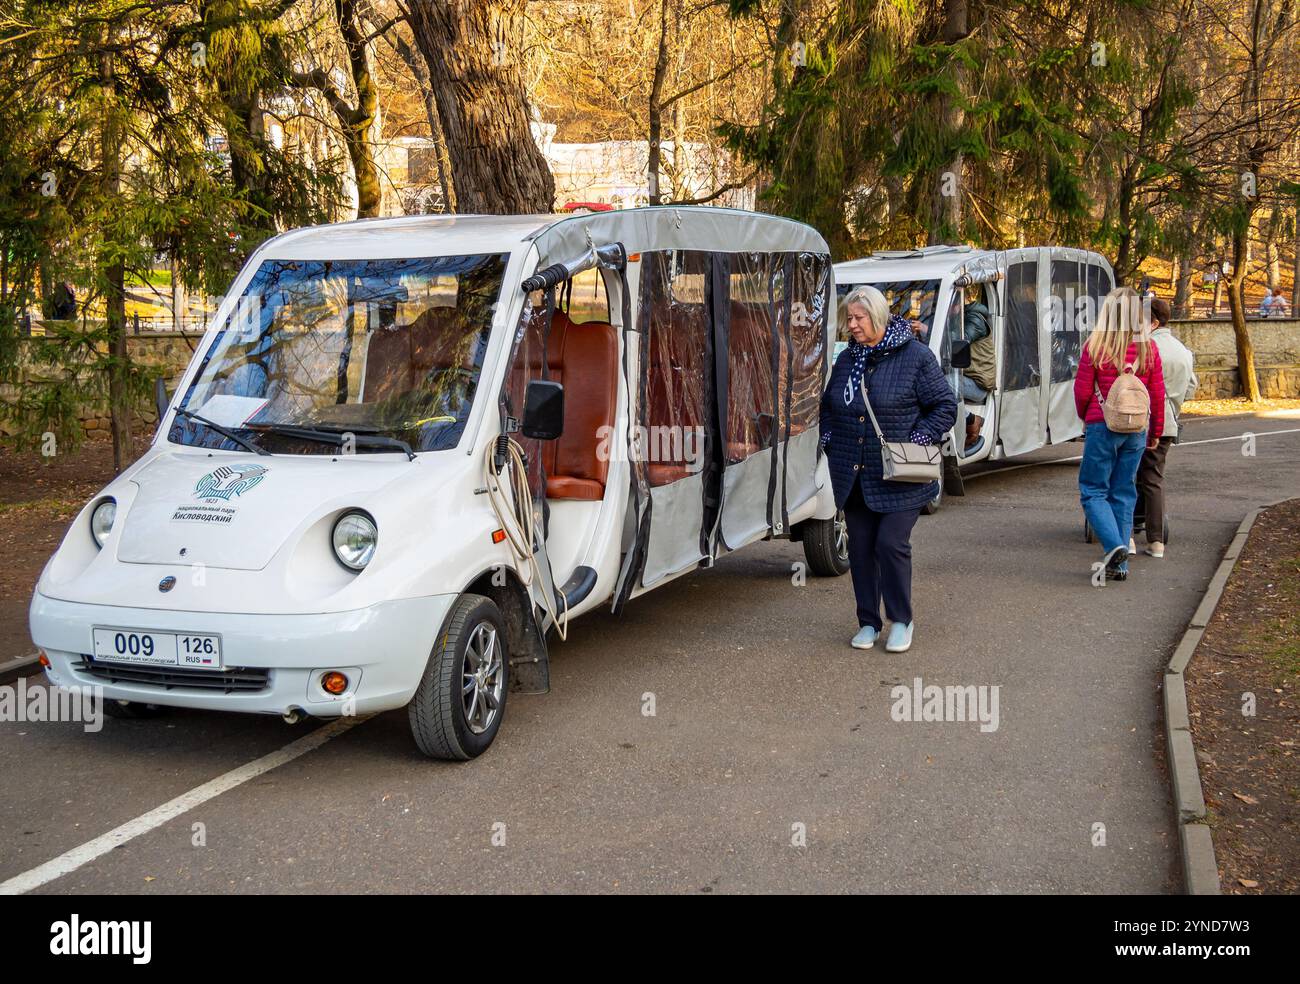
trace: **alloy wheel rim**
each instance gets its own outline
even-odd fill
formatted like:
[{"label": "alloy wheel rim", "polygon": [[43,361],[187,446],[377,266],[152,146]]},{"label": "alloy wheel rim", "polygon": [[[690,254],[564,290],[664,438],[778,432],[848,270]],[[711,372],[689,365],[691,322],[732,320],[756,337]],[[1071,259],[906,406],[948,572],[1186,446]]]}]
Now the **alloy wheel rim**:
[{"label": "alloy wheel rim", "polygon": [[504,677],[500,646],[496,628],[485,620],[475,627],[466,646],[462,669],[462,700],[466,724],[472,733],[481,734],[488,730],[495,721],[499,712],[504,688]]},{"label": "alloy wheel rim", "polygon": [[848,542],[847,523],[842,511],[836,514],[834,521],[834,546],[836,554],[841,560],[848,560]]}]

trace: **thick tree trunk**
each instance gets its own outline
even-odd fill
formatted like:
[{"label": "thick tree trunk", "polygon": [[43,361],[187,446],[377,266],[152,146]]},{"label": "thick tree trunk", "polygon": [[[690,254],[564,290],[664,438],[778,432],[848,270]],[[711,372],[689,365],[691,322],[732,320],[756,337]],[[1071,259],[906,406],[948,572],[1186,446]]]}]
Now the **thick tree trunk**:
[{"label": "thick tree trunk", "polygon": [[1253,346],[1246,321],[1244,294],[1244,284],[1248,267],[1248,243],[1250,223],[1248,219],[1234,231],[1233,238],[1233,271],[1229,286],[1229,301],[1237,354],[1238,372],[1244,396],[1252,402],[1258,402],[1261,397],[1255,365]]},{"label": "thick tree trunk", "polygon": [[1269,220],[1262,227],[1265,249],[1267,286],[1270,291],[1281,286],[1281,260],[1278,239],[1281,230],[1282,212],[1281,207],[1275,207],[1270,214]]},{"label": "thick tree trunk", "polygon": [[[108,352],[107,368],[114,472],[119,474],[131,460],[132,453],[129,381],[130,370],[125,309],[125,267],[120,254],[113,250],[102,250],[114,257],[101,271],[99,279],[105,294],[105,311]],[[105,110],[100,132],[101,176],[105,198],[110,201],[121,194],[122,146],[115,93],[113,54],[106,52],[100,56],[100,82],[104,98]]]},{"label": "thick tree trunk", "polygon": [[1135,272],[1133,256],[1134,236],[1132,221],[1132,209],[1135,192],[1135,164],[1129,164],[1122,173],[1117,194],[1118,222],[1118,240],[1114,268],[1116,286],[1122,286],[1130,283]]},{"label": "thick tree trunk", "polygon": [[336,0],[335,11],[341,34],[348,55],[350,72],[357,98],[355,110],[344,105],[336,107],[344,133],[344,140],[354,170],[358,199],[358,218],[378,217],[381,208],[382,194],[372,132],[378,113],[378,91],[372,75],[369,42],[354,0]]},{"label": "thick tree trunk", "polygon": [[[963,155],[960,150],[954,150],[952,157],[932,176],[931,211],[927,243],[934,245],[959,240],[961,235],[963,180]],[[964,108],[957,97],[946,91],[941,91],[937,98],[937,115],[940,131],[946,140],[955,141],[965,122]],[[944,0],[944,19],[939,39],[946,45],[954,45],[968,34],[968,13],[967,0]],[[966,71],[959,59],[953,58],[949,62],[956,91],[964,96],[966,87]]]},{"label": "thick tree trunk", "polygon": [[661,185],[663,112],[662,99],[668,64],[668,37],[670,0],[661,0],[658,45],[648,102],[648,158],[647,169],[648,199],[650,205],[660,205],[663,200]]},{"label": "thick tree trunk", "polygon": [[1300,208],[1297,208],[1296,223],[1296,231],[1293,241],[1294,254],[1293,261],[1293,281],[1291,305],[1292,315],[1300,319]]},{"label": "thick tree trunk", "polygon": [[464,0],[456,4],[424,0],[410,0],[409,11],[415,42],[425,58],[456,183],[457,207],[462,212],[503,214],[550,212],[554,201],[554,181],[548,165],[532,136],[528,100],[522,73],[524,0]]},{"label": "thick tree trunk", "polygon": [[1172,304],[1172,316],[1176,318],[1186,318],[1191,316],[1192,281],[1195,271],[1195,256],[1189,251],[1179,257],[1178,273],[1175,279],[1174,294]]}]

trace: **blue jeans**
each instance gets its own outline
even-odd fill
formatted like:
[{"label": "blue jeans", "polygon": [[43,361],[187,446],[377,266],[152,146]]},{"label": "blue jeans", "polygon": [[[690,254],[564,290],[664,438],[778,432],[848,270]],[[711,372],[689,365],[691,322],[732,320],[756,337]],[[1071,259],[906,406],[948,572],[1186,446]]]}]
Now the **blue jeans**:
[{"label": "blue jeans", "polygon": [[974,379],[964,374],[961,377],[961,394],[964,400],[975,403],[983,403],[988,395],[988,391],[981,386]]},{"label": "blue jeans", "polygon": [[1087,520],[1107,555],[1121,544],[1126,547],[1131,536],[1134,511],[1137,498],[1136,475],[1146,445],[1146,432],[1123,434],[1111,432],[1103,422],[1087,424],[1084,450],[1079,475],[1080,498]]}]

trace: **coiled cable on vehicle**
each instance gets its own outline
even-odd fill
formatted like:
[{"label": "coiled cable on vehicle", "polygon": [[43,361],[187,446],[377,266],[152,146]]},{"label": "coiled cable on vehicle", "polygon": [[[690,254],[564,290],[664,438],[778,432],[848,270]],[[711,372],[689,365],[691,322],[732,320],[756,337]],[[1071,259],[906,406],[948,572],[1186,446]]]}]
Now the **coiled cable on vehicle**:
[{"label": "coiled cable on vehicle", "polygon": [[[487,446],[484,461],[484,485],[496,516],[516,561],[516,569],[526,562],[539,586],[544,608],[555,625],[560,640],[567,639],[568,601],[560,592],[561,609],[558,613],[552,592],[545,590],[546,579],[542,575],[534,550],[535,528],[531,491],[528,484],[527,470],[521,445],[505,434]],[[502,486],[501,468],[508,472],[509,498]]]}]

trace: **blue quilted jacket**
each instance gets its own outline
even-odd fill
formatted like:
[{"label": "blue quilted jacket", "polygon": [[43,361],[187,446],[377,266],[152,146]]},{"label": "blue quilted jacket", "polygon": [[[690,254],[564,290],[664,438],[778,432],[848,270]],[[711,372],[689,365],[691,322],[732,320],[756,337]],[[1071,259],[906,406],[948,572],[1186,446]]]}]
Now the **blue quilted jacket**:
[{"label": "blue quilted jacket", "polygon": [[[877,512],[896,512],[919,509],[938,493],[937,481],[925,484],[885,481],[879,443],[862,400],[861,388],[853,387],[851,404],[845,405],[843,394],[852,369],[854,346],[849,345],[836,360],[821,402],[820,434],[830,434],[825,446],[836,504],[842,507],[858,479],[866,505]],[[932,351],[910,334],[892,347],[884,343],[867,355],[863,379],[871,396],[872,406],[887,441],[909,441],[916,435],[928,438],[931,444],[939,446],[957,418],[957,402]]]}]

